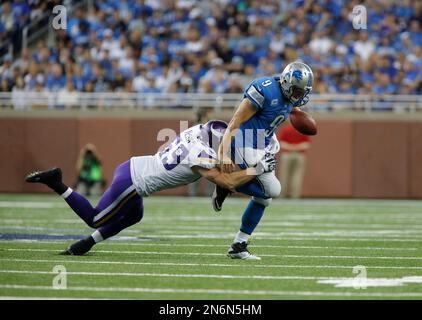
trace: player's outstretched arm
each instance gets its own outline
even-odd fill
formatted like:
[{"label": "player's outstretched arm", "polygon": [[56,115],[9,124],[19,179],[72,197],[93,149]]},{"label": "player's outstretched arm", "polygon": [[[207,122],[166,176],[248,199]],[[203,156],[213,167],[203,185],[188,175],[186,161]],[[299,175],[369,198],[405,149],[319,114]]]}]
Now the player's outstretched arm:
[{"label": "player's outstretched arm", "polygon": [[275,161],[274,157],[264,157],[255,167],[251,167],[244,170],[237,171],[230,173],[226,173],[222,172],[219,168],[215,167],[211,169],[208,169],[198,166],[191,167],[193,171],[199,173],[203,177],[216,184],[223,188],[233,191],[238,187],[243,185],[252,180],[257,176],[266,172],[274,171],[275,167]]},{"label": "player's outstretched arm", "polygon": [[228,153],[231,145],[232,139],[236,134],[237,130],[240,128],[241,124],[247,121],[257,112],[256,108],[250,100],[245,97],[240,104],[228,125],[228,127],[223,136],[222,141],[219,147],[219,151],[218,152],[220,161],[220,165],[222,172],[229,173],[233,172],[235,168]]},{"label": "player's outstretched arm", "polygon": [[201,176],[223,188],[233,191],[238,187],[252,180],[257,174],[254,168],[250,168],[246,169],[246,170],[237,171],[230,173],[225,173],[221,172],[219,168],[216,167],[211,169],[206,169],[201,167],[191,168],[200,174]]}]

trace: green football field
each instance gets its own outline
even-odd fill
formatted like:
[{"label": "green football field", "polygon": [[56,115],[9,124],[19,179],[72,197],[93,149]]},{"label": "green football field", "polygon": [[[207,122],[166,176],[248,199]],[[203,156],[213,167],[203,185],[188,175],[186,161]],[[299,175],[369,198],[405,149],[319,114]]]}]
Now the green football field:
[{"label": "green football field", "polygon": [[247,198],[232,198],[227,201],[221,214],[214,213],[208,198],[152,197],[144,199],[145,213],[142,222],[124,231],[116,238],[99,244],[86,256],[79,257],[57,255],[75,240],[92,232],[67,206],[61,198],[51,195],[5,195],[0,195],[0,295],[2,299],[15,298],[82,298],[153,299],[422,299],[422,203],[418,201],[364,200],[275,200],[267,210],[250,243],[250,251],[262,257],[262,261],[242,261],[228,259],[225,254],[238,227]]}]

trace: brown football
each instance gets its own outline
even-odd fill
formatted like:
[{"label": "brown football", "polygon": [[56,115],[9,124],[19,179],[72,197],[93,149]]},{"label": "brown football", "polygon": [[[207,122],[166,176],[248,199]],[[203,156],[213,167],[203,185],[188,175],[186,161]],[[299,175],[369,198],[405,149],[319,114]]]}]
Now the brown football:
[{"label": "brown football", "polygon": [[307,113],[303,111],[299,110],[294,110],[290,113],[289,118],[292,125],[296,130],[302,134],[307,135],[316,135],[317,133],[317,128],[316,121]]}]

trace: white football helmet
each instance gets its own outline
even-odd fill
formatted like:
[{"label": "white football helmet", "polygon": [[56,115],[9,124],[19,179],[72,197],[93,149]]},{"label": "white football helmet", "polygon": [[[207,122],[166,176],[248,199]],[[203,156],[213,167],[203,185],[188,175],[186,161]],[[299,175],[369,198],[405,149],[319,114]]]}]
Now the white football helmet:
[{"label": "white football helmet", "polygon": [[309,66],[301,62],[296,61],[287,65],[281,74],[280,79],[281,88],[284,95],[294,106],[299,107],[305,104],[309,101],[309,96],[308,96],[312,89],[313,81],[313,73]]}]

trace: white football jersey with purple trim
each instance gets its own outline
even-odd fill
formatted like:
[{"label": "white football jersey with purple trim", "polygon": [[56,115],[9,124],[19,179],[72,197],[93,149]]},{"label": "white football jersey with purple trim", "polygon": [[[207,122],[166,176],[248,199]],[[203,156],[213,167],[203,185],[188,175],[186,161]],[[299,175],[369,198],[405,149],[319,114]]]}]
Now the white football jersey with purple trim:
[{"label": "white football jersey with purple trim", "polygon": [[148,196],[154,192],[172,188],[191,183],[199,179],[201,175],[193,172],[191,168],[194,166],[200,166],[207,169],[215,167],[218,162],[216,153],[207,143],[202,140],[200,125],[197,125],[184,131],[169,145],[163,150],[154,155],[135,157],[131,157],[131,177],[134,185],[138,193],[142,196]]}]

